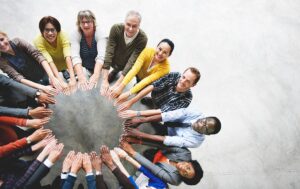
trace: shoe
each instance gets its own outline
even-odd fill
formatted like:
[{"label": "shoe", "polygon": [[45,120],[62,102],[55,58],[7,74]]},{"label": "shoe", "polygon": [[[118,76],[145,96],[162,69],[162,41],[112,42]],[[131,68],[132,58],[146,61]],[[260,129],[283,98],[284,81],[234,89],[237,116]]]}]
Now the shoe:
[{"label": "shoe", "polygon": [[116,78],[116,77],[119,72],[120,71],[115,70],[114,68],[109,74],[108,77],[108,81],[109,83],[113,82]]},{"label": "shoe", "polygon": [[144,105],[151,107],[154,106],[153,102],[151,97],[145,97],[141,99],[141,103]]}]

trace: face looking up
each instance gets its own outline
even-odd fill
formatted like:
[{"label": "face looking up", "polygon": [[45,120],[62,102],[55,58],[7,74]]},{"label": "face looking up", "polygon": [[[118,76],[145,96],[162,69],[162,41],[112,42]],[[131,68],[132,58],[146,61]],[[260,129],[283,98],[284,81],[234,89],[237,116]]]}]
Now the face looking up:
[{"label": "face looking up", "polygon": [[140,21],[138,17],[134,15],[130,15],[126,18],[125,23],[125,32],[126,36],[130,38],[134,36],[138,31],[139,29]]},{"label": "face looking up", "polygon": [[184,92],[191,88],[191,87],[195,86],[195,83],[196,75],[189,70],[188,70],[184,72],[180,78],[176,87],[176,91],[179,92]]},{"label": "face looking up", "polygon": [[197,131],[199,133],[208,135],[212,133],[215,129],[215,121],[213,119],[209,118],[198,119],[194,124],[193,122],[192,126],[193,130]]},{"label": "face looking up", "polygon": [[10,47],[9,41],[8,37],[3,34],[0,33],[0,50],[1,52],[5,52],[7,53],[9,51]]},{"label": "face looking up", "polygon": [[170,54],[171,48],[168,43],[164,42],[162,42],[157,46],[154,59],[159,62],[162,62],[168,58]]},{"label": "face looking up", "polygon": [[186,178],[190,178],[190,179],[194,177],[195,175],[195,171],[191,163],[189,162],[178,162],[176,165],[176,167],[180,175]]},{"label": "face looking up", "polygon": [[43,33],[43,36],[49,43],[54,45],[55,44],[56,44],[57,35],[57,31],[53,24],[49,23],[48,22],[45,26]]}]

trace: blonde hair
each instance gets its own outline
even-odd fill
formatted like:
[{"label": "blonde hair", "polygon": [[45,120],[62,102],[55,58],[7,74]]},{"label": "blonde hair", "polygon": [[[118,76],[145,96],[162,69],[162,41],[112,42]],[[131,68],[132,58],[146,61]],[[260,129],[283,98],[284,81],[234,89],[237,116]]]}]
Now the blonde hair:
[{"label": "blonde hair", "polygon": [[84,18],[90,21],[90,20],[93,21],[95,29],[96,27],[96,20],[95,16],[93,12],[89,10],[83,10],[78,12],[76,25],[78,26],[78,31],[81,31],[80,24],[80,23]]},{"label": "blonde hair", "polygon": [[0,34],[6,37],[8,37],[6,33],[0,30]]}]

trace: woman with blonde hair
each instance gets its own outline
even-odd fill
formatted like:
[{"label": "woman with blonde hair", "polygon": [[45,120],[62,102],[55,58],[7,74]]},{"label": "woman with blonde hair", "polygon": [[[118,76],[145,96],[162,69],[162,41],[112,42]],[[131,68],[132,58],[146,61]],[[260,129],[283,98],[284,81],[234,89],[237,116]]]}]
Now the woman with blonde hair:
[{"label": "woman with blonde hair", "polygon": [[[106,39],[102,30],[98,27],[96,27],[96,19],[94,14],[89,10],[84,10],[78,12],[77,18],[77,22],[78,30],[72,35],[71,40],[72,60],[75,71],[78,77],[78,81],[81,89],[85,90],[90,89],[96,86],[100,76],[100,72],[102,68],[104,60],[104,56],[106,47]],[[90,77],[88,81],[85,76],[86,74]]]}]

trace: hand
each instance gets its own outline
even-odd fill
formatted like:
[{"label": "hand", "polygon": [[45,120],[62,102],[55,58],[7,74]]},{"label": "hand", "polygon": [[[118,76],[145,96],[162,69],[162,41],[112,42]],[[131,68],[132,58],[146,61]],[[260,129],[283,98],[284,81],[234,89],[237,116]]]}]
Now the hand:
[{"label": "hand", "polygon": [[53,87],[59,91],[63,91],[61,90],[63,89],[60,82],[57,78],[53,76],[53,77],[48,78],[50,79],[50,83]]},{"label": "hand", "polygon": [[48,144],[54,141],[56,145],[57,141],[57,139],[51,134],[49,135],[48,135],[42,140],[35,144],[31,146],[32,151],[36,151],[43,148]]},{"label": "hand", "polygon": [[38,155],[37,160],[39,160],[41,163],[45,158],[49,153],[50,153],[52,149],[56,147],[56,142],[57,142],[56,140],[52,140],[51,142],[47,144],[40,154]]},{"label": "hand", "polygon": [[41,128],[43,126],[48,123],[50,119],[49,117],[44,117],[46,118],[38,119],[27,119],[26,124],[26,126],[31,127],[37,129]]},{"label": "hand", "polygon": [[123,103],[119,106],[118,105],[117,111],[119,112],[127,110],[132,106],[132,102],[129,100]]},{"label": "hand", "polygon": [[114,150],[110,150],[110,154],[113,160],[113,161],[116,165],[121,164],[120,158],[119,157]]},{"label": "hand", "polygon": [[28,114],[30,117],[35,118],[42,118],[51,116],[53,112],[51,109],[48,109],[44,107],[36,107],[38,108],[30,109],[29,108]]},{"label": "hand", "polygon": [[43,92],[42,93],[41,91],[39,96],[37,96],[38,102],[40,104],[55,104],[56,102],[56,100],[55,100],[53,95],[50,95]]},{"label": "hand", "polygon": [[62,168],[62,172],[69,172],[72,165],[72,163],[75,159],[76,155],[75,157],[75,152],[73,151],[69,151],[69,152],[65,158],[63,162]]},{"label": "hand", "polygon": [[106,166],[112,171],[116,168],[115,164],[113,162],[112,157],[111,155],[108,147],[104,145],[102,145],[100,149],[101,153],[101,158],[103,162],[103,164],[104,162]]},{"label": "hand", "polygon": [[113,89],[109,95],[110,100],[111,99],[114,99],[118,97],[122,92],[125,86],[126,85],[120,84],[119,86]]},{"label": "hand", "polygon": [[98,81],[99,81],[99,76],[101,75],[94,73],[90,78],[88,84],[88,89],[90,90],[94,88],[95,87],[96,89],[97,85]]},{"label": "hand", "polygon": [[70,172],[74,174],[77,174],[81,167],[82,167],[82,163],[83,157],[82,153],[78,152],[73,162],[72,163],[71,170]]},{"label": "hand", "polygon": [[88,82],[85,76],[83,74],[82,76],[78,76],[78,88],[79,88],[83,91],[87,91],[88,89]]},{"label": "hand", "polygon": [[75,93],[77,89],[77,85],[76,87],[77,83],[75,78],[71,78],[68,84],[69,86],[69,90],[71,94]]},{"label": "hand", "polygon": [[118,97],[114,103],[114,107],[115,106],[119,105],[127,100],[131,93],[129,92],[131,91],[126,91],[128,92],[123,93]]},{"label": "hand", "polygon": [[115,147],[114,150],[117,155],[121,158],[125,159],[128,155],[124,150],[118,147]]},{"label": "hand", "polygon": [[100,92],[101,95],[104,96],[108,96],[109,85],[108,81],[102,81]]},{"label": "hand", "polygon": [[137,111],[131,110],[127,110],[123,111],[118,113],[118,114],[120,118],[126,118],[124,119],[131,118],[137,116]]},{"label": "hand", "polygon": [[136,152],[128,142],[124,140],[121,140],[120,145],[120,147],[130,155],[133,156],[137,153]]},{"label": "hand", "polygon": [[58,143],[55,147],[55,148],[52,149],[48,157],[48,160],[53,163],[54,163],[61,157],[64,146],[61,142],[59,145]]},{"label": "hand", "polygon": [[84,153],[83,156],[82,167],[86,173],[91,173],[92,171],[92,166],[89,155],[86,153]]},{"label": "hand", "polygon": [[42,128],[37,130],[29,136],[28,135],[28,139],[32,142],[36,142],[41,140],[47,136],[48,135],[52,134],[52,131],[49,129],[44,129]]},{"label": "hand", "polygon": [[42,87],[42,91],[51,96],[57,95],[58,94],[58,90],[54,88],[50,85],[48,86],[44,86]]},{"label": "hand", "polygon": [[93,168],[97,171],[101,172],[102,170],[102,159],[97,155],[98,154],[94,151],[90,153],[90,157],[92,165]]},{"label": "hand", "polygon": [[137,118],[127,119],[122,123],[123,128],[127,127],[131,127],[135,128],[139,126],[140,124],[141,122],[142,124],[142,119],[138,117]]},{"label": "hand", "polygon": [[143,132],[142,132],[137,129],[129,127],[125,127],[125,136],[130,136],[140,138],[142,138],[143,134]]},{"label": "hand", "polygon": [[131,137],[124,135],[123,140],[127,141],[129,144],[142,144],[142,140],[134,137]]}]

